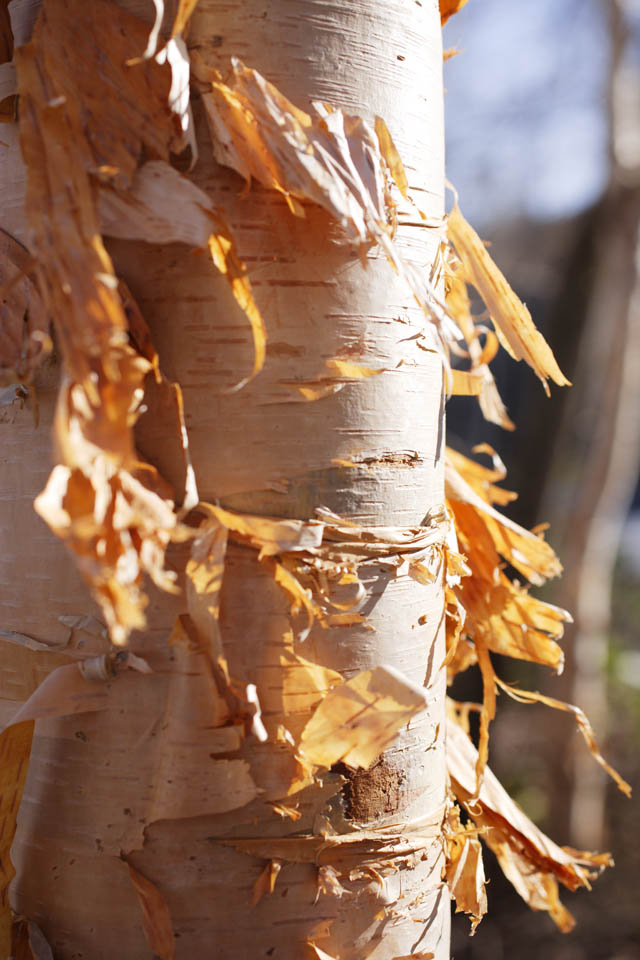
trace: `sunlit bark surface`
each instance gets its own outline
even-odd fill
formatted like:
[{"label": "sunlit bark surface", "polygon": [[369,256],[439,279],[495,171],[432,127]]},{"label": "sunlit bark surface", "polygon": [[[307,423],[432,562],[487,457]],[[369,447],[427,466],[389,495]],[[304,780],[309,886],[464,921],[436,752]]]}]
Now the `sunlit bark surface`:
[{"label": "sunlit bark surface", "polygon": [[[448,957],[449,894],[441,884],[442,844],[439,836],[444,798],[444,632],[441,578],[429,586],[374,562],[363,573],[367,623],[322,629],[295,645],[295,654],[349,678],[383,663],[394,667],[427,692],[430,705],[368,771],[356,773],[341,765],[291,797],[286,794],[295,773],[292,757],[275,735],[283,706],[282,639],[290,630],[289,603],[253,549],[229,543],[221,603],[221,632],[230,671],[238,683],[256,683],[269,740],[213,741],[204,698],[202,657],[166,643],[177,615],[185,610],[184,596],[152,595],[148,630],[133,637],[132,648],[153,666],[153,675],[121,677],[106,712],[39,722],[14,853],[18,874],[12,894],[16,909],[40,923],[58,960],[135,960],[149,955],[136,894],[122,856],[161,891],[169,908],[178,958],[313,957],[317,948],[345,960],[388,960],[409,955]],[[262,374],[238,392],[230,390],[251,371],[253,348],[245,319],[208,259],[182,247],[112,240],[107,247],[149,325],[164,373],[182,384],[193,461],[201,498],[244,513],[310,519],[319,505],[366,525],[417,526],[443,502],[443,424],[441,359],[435,351],[415,347],[425,318],[383,258],[372,250],[365,268],[356,253],[333,244],[329,215],[308,204],[305,219],[294,219],[280,195],[255,185],[245,196],[241,178],[214,162],[206,125],[197,99],[194,108],[200,158],[189,177],[227,211],[268,333],[267,359]],[[189,34],[189,47],[211,65],[233,54],[257,69],[302,109],[317,99],[370,119],[379,114],[388,124],[423,212],[435,219],[443,213],[442,101],[440,19],[436,3],[401,0],[241,0],[200,0]],[[40,424],[36,428],[31,401],[15,400],[2,408],[2,626],[60,649],[33,657],[30,650],[4,644],[2,694],[7,711],[30,694],[43,674],[78,651],[103,650],[104,640],[85,615],[100,617],[67,552],[33,513],[32,501],[45,485],[52,460],[50,434],[59,369],[54,358],[36,376]],[[345,846],[319,864],[285,854],[281,839],[400,825],[432,833],[434,839],[381,873],[376,844]],[[152,394],[137,428],[138,449],[179,492],[182,467],[174,428],[160,397]],[[24,179],[14,124],[3,124],[2,229],[26,241],[22,202]],[[316,380],[335,356],[386,371],[308,404],[292,397],[292,384]],[[406,257],[427,269],[435,257],[439,234],[412,219],[398,229]],[[271,859],[283,862],[274,889],[253,906],[254,885]],[[344,893],[318,888],[322,865],[338,868]],[[169,561],[182,578],[187,549],[175,547]],[[296,735],[307,719],[304,709],[290,724]],[[251,839],[266,841],[255,856],[245,851]],[[278,813],[273,804],[297,809],[298,819]]]}]

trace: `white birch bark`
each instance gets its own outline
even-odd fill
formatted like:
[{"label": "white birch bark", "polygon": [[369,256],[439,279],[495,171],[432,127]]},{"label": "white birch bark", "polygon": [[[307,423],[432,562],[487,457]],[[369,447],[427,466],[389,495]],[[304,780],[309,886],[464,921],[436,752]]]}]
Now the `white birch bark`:
[{"label": "white birch bark", "polygon": [[[363,609],[374,631],[359,625],[314,631],[295,652],[348,678],[384,662],[427,689],[430,705],[370,770],[350,776],[340,796],[336,771],[298,796],[300,820],[277,817],[269,801],[282,801],[290,763],[279,744],[246,740],[238,751],[208,750],[194,687],[178,688],[187,666],[165,642],[185,599],[153,594],[147,631],[131,644],[155,669],[151,678],[122,678],[108,712],[39,722],[14,852],[18,872],[13,891],[15,908],[40,923],[58,960],[137,960],[148,955],[137,901],[120,853],[159,888],[168,903],[179,958],[313,957],[309,942],[340,960],[388,960],[406,955],[448,957],[449,895],[440,878],[443,856],[438,829],[445,796],[444,737],[444,627],[441,582],[428,586],[374,564],[362,576],[369,595]],[[331,243],[333,226],[324,211],[307,206],[305,220],[293,219],[281,197],[256,185],[246,197],[239,178],[213,161],[206,126],[195,103],[200,158],[190,177],[228,212],[267,329],[268,351],[264,371],[242,391],[228,392],[252,367],[250,334],[224,280],[188,248],[112,240],[109,250],[147,320],[166,375],[182,383],[191,450],[201,497],[242,512],[308,519],[321,504],[364,525],[416,526],[442,502],[443,406],[440,356],[415,343],[425,318],[380,254],[369,252],[366,271],[355,253]],[[443,140],[440,17],[435,0],[242,0],[201,0],[192,22],[189,43],[209,63],[216,56],[239,55],[303,109],[317,99],[370,119],[381,115],[390,129],[424,213],[436,219],[443,213]],[[65,644],[69,618],[97,613],[66,552],[33,513],[32,499],[44,486],[51,462],[49,438],[57,369],[50,363],[37,377],[41,424],[36,430],[29,404],[12,403],[3,419],[2,505],[3,627],[51,644]],[[336,831],[422,822],[435,824],[433,841],[381,880],[361,869],[374,855],[354,852],[340,862],[345,896],[317,895],[317,864],[284,861],[274,892],[251,907],[252,888],[267,861],[232,847],[231,840],[311,834],[328,821]],[[239,681],[257,684],[268,731],[282,682],[273,668],[273,646],[288,628],[287,601],[251,550],[229,544],[222,601],[222,635],[231,671]],[[386,371],[313,403],[293,402],[289,383],[314,380],[334,356]],[[180,484],[174,429],[153,402],[137,428],[140,451],[170,481]],[[33,653],[2,642],[7,668],[0,693],[7,702],[25,699],[35,683]],[[25,233],[20,214],[24,174],[14,148],[0,180],[4,229],[23,240]],[[399,234],[407,258],[429,271],[440,241],[437,230],[401,223]],[[63,653],[41,653],[37,669],[45,672],[83,643],[100,650],[100,640],[77,628]],[[165,730],[193,707],[195,732],[183,749]],[[168,788],[167,754],[193,778]],[[155,822],[159,790],[174,816]],[[181,572],[185,554],[177,549],[170,562]],[[15,144],[16,130],[7,125],[2,140]],[[335,460],[363,462],[359,469],[331,464]]]}]

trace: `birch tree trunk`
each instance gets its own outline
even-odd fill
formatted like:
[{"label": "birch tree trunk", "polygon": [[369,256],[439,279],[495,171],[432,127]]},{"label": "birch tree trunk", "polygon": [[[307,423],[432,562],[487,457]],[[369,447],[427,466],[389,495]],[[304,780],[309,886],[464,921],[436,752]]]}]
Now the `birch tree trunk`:
[{"label": "birch tree trunk", "polygon": [[[253,549],[229,542],[221,601],[221,634],[230,671],[239,684],[256,684],[269,740],[217,738],[208,715],[201,655],[166,643],[177,615],[185,610],[184,597],[153,593],[147,630],[134,636],[131,648],[151,664],[153,675],[123,677],[113,686],[107,711],[38,722],[13,857],[18,871],[11,896],[16,909],[41,925],[57,960],[135,960],[150,955],[128,865],[152,883],[167,902],[178,958],[337,957],[346,960],[448,955],[449,894],[441,879],[443,855],[440,833],[445,797],[444,721],[444,615],[441,577],[428,586],[380,561],[362,566],[367,622],[314,630],[291,648],[296,656],[350,678],[384,663],[426,689],[429,705],[370,768],[359,772],[340,764],[300,792],[288,797],[293,760],[277,736],[286,680],[283,641],[290,631],[289,602]],[[292,217],[282,196],[256,185],[244,196],[240,177],[215,163],[200,105],[194,102],[199,157],[190,178],[227,212],[268,331],[267,361],[261,374],[241,390],[230,389],[245,377],[252,364],[251,336],[223,278],[185,246],[114,240],[107,245],[118,276],[125,280],[150,328],[166,376],[182,385],[191,452],[201,499],[242,513],[308,520],[321,505],[360,525],[416,528],[443,503],[443,413],[441,360],[429,338],[415,345],[425,317],[376,249],[366,259],[332,242],[333,224],[320,208],[305,204],[305,220]],[[219,56],[240,56],[304,110],[316,99],[371,120],[377,115],[386,120],[424,213],[436,219],[443,215],[443,139],[440,16],[436,0],[235,0],[199,0],[188,43],[207,63]],[[2,627],[52,649],[2,641],[4,710],[10,712],[52,668],[84,652],[103,650],[97,610],[65,550],[33,513],[32,500],[43,489],[52,461],[50,439],[58,366],[52,360],[37,373],[38,427],[30,399],[6,395],[2,419]],[[151,396],[136,430],[140,451],[180,493],[179,445],[161,396]],[[28,245],[23,209],[24,176],[15,124],[3,124],[2,230]],[[332,357],[384,371],[310,403],[293,401],[291,384],[318,380]],[[399,226],[405,257],[429,271],[441,237],[412,219]],[[298,840],[347,834],[359,839],[309,861]],[[370,830],[391,828],[422,842],[388,852]],[[265,867],[278,881],[253,907],[254,887]],[[175,548],[170,560],[182,582],[187,549]],[[308,716],[303,705],[287,726],[297,736]]]}]

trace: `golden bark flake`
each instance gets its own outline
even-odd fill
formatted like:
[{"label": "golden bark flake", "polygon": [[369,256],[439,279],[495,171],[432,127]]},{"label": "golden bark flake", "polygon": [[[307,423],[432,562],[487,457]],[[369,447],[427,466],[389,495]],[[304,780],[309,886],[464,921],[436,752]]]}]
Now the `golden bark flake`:
[{"label": "golden bark flake", "polygon": [[209,237],[208,246],[213,263],[229,282],[235,299],[249,320],[254,342],[254,364],[250,376],[239,382],[234,389],[239,389],[243,386],[262,369],[266,355],[266,334],[263,321],[253,297],[245,266],[236,253],[234,242],[231,236],[230,229],[220,213],[217,218],[217,232],[213,232]]},{"label": "golden bark flake", "polygon": [[454,805],[445,824],[446,878],[451,896],[456,902],[456,912],[464,912],[471,916],[471,936],[475,933],[476,928],[487,911],[487,899],[485,887],[485,878],[481,846],[477,836],[478,832],[472,825],[462,826],[458,807]]},{"label": "golden bark flake", "polygon": [[253,888],[252,906],[256,906],[265,894],[272,894],[275,889],[276,881],[282,867],[282,861],[275,859],[271,859],[267,864],[256,881]]},{"label": "golden bark flake", "polygon": [[33,720],[27,720],[8,727],[0,736],[0,956],[7,959],[11,954],[12,916],[9,900],[9,886],[16,872],[10,856],[10,852],[16,829],[18,812],[28,769],[34,725]]},{"label": "golden bark flake", "polygon": [[345,116],[341,111],[329,111],[320,105],[321,115],[314,118],[296,107],[256,71],[245,67],[240,60],[233,58],[231,83],[213,79],[210,92],[202,95],[214,138],[214,153],[218,161],[237,170],[249,183],[252,178],[281,193],[295,215],[304,216],[304,210],[299,200],[311,200],[329,210],[352,241],[362,244],[369,244],[371,228],[368,221],[383,223],[385,219],[385,185],[375,132],[358,118]]},{"label": "golden bark flake", "polygon": [[590,881],[596,878],[606,866],[612,865],[610,854],[595,854],[559,847],[539,830],[508,795],[488,767],[477,799],[475,799],[477,752],[467,735],[456,722],[449,720],[447,727],[447,764],[453,793],[479,831],[482,838],[496,855],[503,871],[518,892],[532,909],[548,911],[558,926],[565,932],[572,928],[574,920],[558,899],[558,881],[572,891],[580,887],[590,888]]},{"label": "golden bark flake", "polygon": [[127,863],[131,881],[138,896],[142,914],[143,925],[146,937],[153,954],[161,960],[175,960],[175,943],[170,914],[167,904],[160,890],[149,880]]},{"label": "golden bark flake", "polygon": [[447,450],[445,471],[448,502],[454,516],[459,547],[466,559],[471,576],[462,579],[456,591],[468,618],[466,630],[473,637],[482,634],[490,649],[495,652],[548,665],[559,671],[563,664],[563,654],[556,641],[561,638],[565,622],[572,620],[567,612],[530,596],[524,587],[508,578],[502,568],[504,559],[531,582],[538,585],[560,573],[562,568],[551,546],[540,536],[519,526],[496,510],[490,501],[507,503],[513,496],[494,485],[493,480],[502,478],[502,469],[491,471],[453,451]]},{"label": "golden bark flake", "polygon": [[[66,541],[74,552],[79,566],[102,609],[112,640],[119,645],[125,643],[130,631],[145,625],[144,608],[147,602],[142,587],[143,574],[147,572],[158,586],[169,591],[175,590],[174,576],[164,570],[164,552],[176,529],[176,519],[172,502],[153,468],[141,469],[137,476],[114,466],[106,456],[98,455],[87,463],[75,468],[60,465],[54,468],[44,491],[35,499],[35,508],[56,534]],[[75,418],[68,420],[69,434],[81,440],[81,432]],[[74,451],[85,453],[78,442]]]},{"label": "golden bark flake", "polygon": [[317,401],[340,391],[350,382],[373,377],[385,372],[385,368],[371,368],[342,358],[334,358],[326,361],[325,368],[314,380],[293,382],[281,381],[285,386],[298,394],[295,398],[308,402]]},{"label": "golden bark flake", "polygon": [[294,821],[301,819],[302,815],[300,811],[297,808],[289,806],[279,802],[269,801],[269,805],[272,807],[273,811],[283,819],[290,819]]},{"label": "golden bark flake", "polygon": [[293,214],[300,217],[305,216],[302,201],[316,203],[328,211],[339,224],[345,241],[358,247],[362,254],[372,245],[379,244],[393,269],[407,285],[428,320],[435,324],[442,340],[459,338],[460,334],[441,302],[429,275],[404,258],[394,239],[396,206],[391,189],[395,184],[400,193],[406,192],[406,175],[399,156],[384,122],[378,119],[375,129],[362,119],[320,103],[314,103],[315,116],[300,110],[254,69],[247,68],[238,58],[232,58],[230,79],[226,83],[217,71],[199,63],[195,71],[210,88],[202,94],[212,135],[214,155],[219,162],[236,170],[250,184],[252,178],[281,193]]},{"label": "golden bark flake", "polygon": [[310,589],[304,587],[294,572],[281,563],[273,562],[274,580],[290,597],[290,610],[293,617],[304,611],[307,619],[306,627],[297,635],[300,640],[306,639],[315,621],[324,627],[328,626],[327,620],[323,607],[314,598]]},{"label": "golden bark flake", "polygon": [[491,504],[506,505],[517,499],[517,493],[494,485],[506,478],[506,468],[494,450],[489,444],[484,443],[474,446],[473,453],[485,453],[492,458],[493,464],[492,468],[483,465],[461,454],[452,448],[447,446],[446,453],[447,460],[483,500]]},{"label": "golden bark flake", "polygon": [[[496,486],[493,481],[504,479],[504,467],[490,447],[480,447],[477,452],[488,453],[494,460],[493,469],[486,468],[453,451],[446,450],[445,492],[455,523],[458,548],[464,556],[466,568],[454,583],[449,576],[446,590],[447,632],[447,666],[450,677],[477,662],[483,679],[483,704],[481,714],[477,777],[479,786],[488,757],[489,727],[495,714],[497,678],[491,660],[491,652],[549,666],[560,673],[565,658],[558,642],[570,617],[566,611],[532,597],[524,586],[508,577],[503,568],[505,560],[532,583],[539,584],[561,572],[561,566],[552,548],[542,537],[521,527],[494,509],[492,502],[508,503],[512,495]],[[448,568],[456,556],[452,552],[448,557]]]},{"label": "golden bark flake", "polygon": [[474,373],[453,369],[451,372],[451,394],[455,396],[479,396],[482,394],[484,383],[482,376]]},{"label": "golden bark flake", "polygon": [[391,667],[381,666],[359,674],[351,680],[332,689],[318,707],[302,733],[300,744],[300,754],[307,761],[317,766],[328,768],[340,761],[354,768],[368,768],[393,741],[401,728],[414,716],[427,708],[427,698],[424,690],[419,688]]},{"label": "golden bark flake", "polygon": [[404,198],[408,200],[408,181],[402,161],[388,129],[384,121],[381,117],[376,117],[374,125],[382,156],[397,187]]},{"label": "golden bark flake", "polygon": [[175,16],[174,23],[172,29],[172,37],[182,33],[187,25],[198,3],[198,0],[179,0],[178,7]]},{"label": "golden bark flake", "polygon": [[325,526],[322,520],[299,521],[233,513],[216,506],[205,504],[201,506],[224,528],[240,542],[246,543],[259,551],[259,559],[276,556],[288,552],[300,552],[315,549],[321,545]]},{"label": "golden bark flake", "polygon": [[456,14],[460,9],[466,5],[467,0],[440,0],[439,7],[440,5],[441,23],[443,27],[450,17]]},{"label": "golden bark flake", "polygon": [[282,710],[285,717],[290,718],[298,714],[308,714],[330,691],[341,683],[343,679],[338,672],[312,662],[296,654],[293,649],[293,639],[290,633],[290,645],[284,646],[280,653],[278,666],[282,676]]},{"label": "golden bark flake", "polygon": [[51,350],[53,345],[49,332],[49,321],[33,273],[34,262],[27,250],[5,231],[0,230],[0,386],[12,383],[30,383],[35,369]]},{"label": "golden bark flake", "polygon": [[161,244],[179,242],[199,248],[206,248],[215,223],[215,218],[209,197],[198,187],[166,162],[157,160],[145,163],[135,171],[126,192],[117,189],[108,183],[101,184],[98,193],[98,210],[103,234],[124,239],[132,239]]},{"label": "golden bark flake", "polygon": [[525,359],[542,381],[548,394],[547,377],[560,386],[570,384],[559,368],[549,346],[534,325],[529,312],[516,295],[492,260],[481,240],[464,218],[456,203],[448,218],[448,235],[462,264],[465,280],[477,289],[485,304],[501,344],[515,360]]},{"label": "golden bark flake", "polygon": [[327,361],[327,367],[331,370],[335,371],[339,376],[349,379],[364,379],[376,376],[385,371],[384,368],[373,369],[353,362],[345,359],[335,358]]},{"label": "golden bark flake", "polygon": [[[471,365],[471,371],[451,370],[450,392],[454,395],[476,395],[483,415],[486,419],[508,430],[515,429],[498,392],[489,364],[496,354],[500,344],[496,335],[482,324],[477,324],[471,312],[471,303],[459,263],[456,270],[449,259],[445,276],[446,304],[448,312],[460,330],[466,342],[467,350]],[[484,335],[485,342],[483,347],[481,339]]]}]

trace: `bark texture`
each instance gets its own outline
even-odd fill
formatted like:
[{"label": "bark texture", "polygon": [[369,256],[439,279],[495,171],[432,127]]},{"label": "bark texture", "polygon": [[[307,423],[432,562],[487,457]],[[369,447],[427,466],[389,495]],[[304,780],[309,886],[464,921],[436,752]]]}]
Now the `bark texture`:
[{"label": "bark texture", "polygon": [[[41,925],[58,960],[135,960],[150,955],[127,862],[160,890],[168,905],[178,958],[295,957],[319,955],[311,944],[342,960],[387,960],[412,954],[447,958],[449,894],[440,881],[443,856],[440,832],[444,799],[444,635],[442,583],[425,584],[372,562],[363,570],[368,624],[314,630],[294,653],[348,678],[383,663],[395,667],[428,692],[431,707],[410,724],[370,770],[358,773],[339,767],[289,799],[293,759],[275,737],[283,706],[282,643],[290,628],[287,599],[252,549],[229,544],[221,605],[221,633],[231,672],[238,681],[257,685],[269,742],[215,732],[201,654],[166,644],[175,619],[185,608],[184,596],[152,595],[148,629],[131,644],[153,666],[153,675],[125,675],[110,688],[108,710],[64,719],[39,721],[14,853],[18,874],[13,890],[14,906]],[[261,375],[239,392],[229,391],[251,370],[252,346],[245,319],[209,262],[183,246],[114,241],[108,245],[117,272],[127,283],[148,323],[166,375],[182,384],[193,460],[201,498],[252,514],[309,519],[319,505],[367,525],[418,526],[443,500],[442,374],[439,355],[417,346],[414,335],[424,328],[424,317],[384,259],[371,251],[365,268],[356,254],[331,242],[332,224],[324,212],[308,205],[304,221],[293,218],[281,196],[256,186],[245,197],[240,178],[213,161],[206,124],[195,102],[199,160],[191,176],[229,215],[268,333],[267,361]],[[443,154],[440,14],[436,3],[405,0],[241,0],[200,0],[189,34],[189,46],[208,62],[225,55],[240,56],[303,108],[316,99],[388,124],[424,212],[437,219],[443,212]],[[32,500],[44,487],[51,463],[50,434],[58,369],[54,358],[37,376],[40,425],[36,428],[30,403],[17,396],[2,407],[2,626],[55,648],[50,652],[2,642],[4,702],[24,700],[51,668],[106,643],[94,623],[97,612],[67,553],[32,512]],[[369,840],[340,846],[321,863],[286,854],[288,840],[399,825],[431,832],[433,842],[406,853],[381,875],[379,845]],[[181,480],[175,432],[160,398],[153,395],[136,431],[139,449],[179,491]],[[24,179],[14,124],[3,125],[2,229],[28,243],[22,212]],[[334,356],[386,371],[312,403],[292,401],[290,384],[316,379]],[[438,232],[402,223],[399,231],[407,256],[427,271],[437,252]],[[266,864],[283,862],[274,891],[252,906],[253,888]],[[323,866],[339,870],[346,893],[318,892]],[[187,552],[176,547],[170,561],[182,578]],[[299,819],[278,816],[273,803],[296,806]],[[304,708],[291,722],[304,724]]]}]

